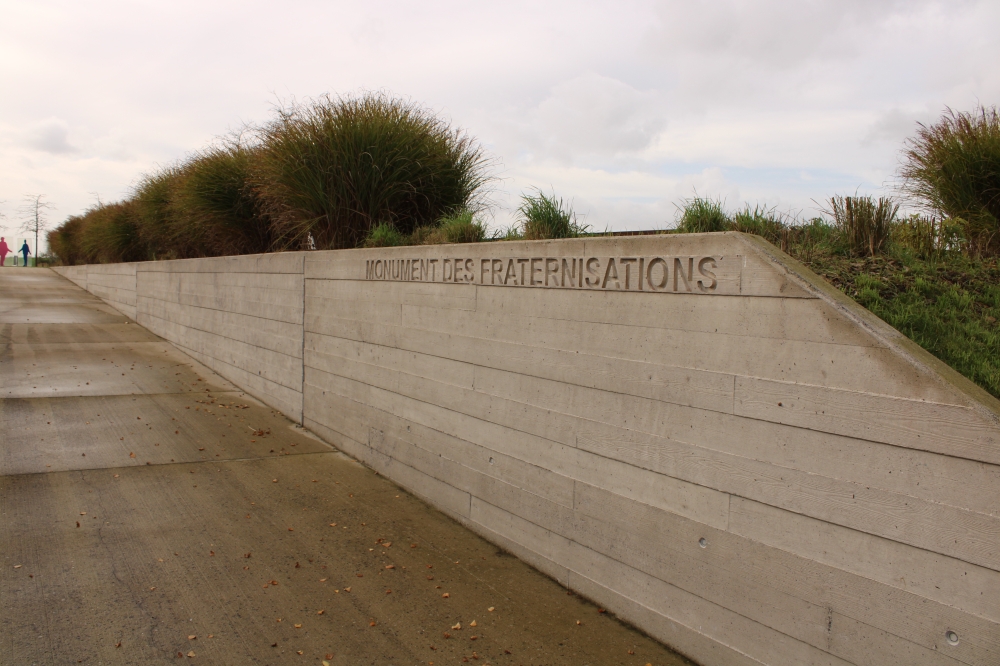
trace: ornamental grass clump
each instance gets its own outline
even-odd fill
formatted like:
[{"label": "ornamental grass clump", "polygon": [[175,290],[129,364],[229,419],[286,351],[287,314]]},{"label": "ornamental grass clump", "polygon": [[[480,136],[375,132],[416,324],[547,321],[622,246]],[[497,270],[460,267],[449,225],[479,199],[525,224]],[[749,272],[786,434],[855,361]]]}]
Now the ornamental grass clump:
[{"label": "ornamental grass clump", "polygon": [[960,113],[948,109],[937,123],[927,126],[920,124],[916,136],[907,140],[900,169],[904,189],[938,216],[964,220],[970,253],[986,256],[1000,254],[1000,115],[996,107],[979,106],[974,112]]},{"label": "ornamental grass clump", "polygon": [[833,196],[830,200],[830,209],[826,212],[832,216],[836,225],[853,253],[860,255],[875,256],[883,253],[887,246],[900,206],[887,197],[873,198],[868,196],[858,197]]},{"label": "ornamental grass clump", "polygon": [[311,233],[318,249],[350,248],[362,244],[377,225],[387,223],[405,236],[422,226],[432,226],[451,211],[465,208],[476,210],[482,205],[482,191],[489,180],[487,155],[473,139],[422,107],[378,92],[354,97],[323,97],[307,105],[295,105],[280,112],[277,118],[260,130],[261,149],[253,172],[254,187],[273,226],[278,246],[297,249]]},{"label": "ornamental grass clump", "polygon": [[[522,195],[522,202],[517,211],[520,227],[520,237],[527,240],[555,239],[576,237],[588,231],[588,227],[578,223],[576,215],[572,208],[554,195],[547,195],[539,189]],[[508,231],[506,238],[510,239],[514,236]]]},{"label": "ornamental grass clump", "polygon": [[676,229],[683,233],[701,233],[727,231],[731,225],[731,220],[724,210],[724,206],[721,200],[696,197],[684,201],[680,209],[680,218]]},{"label": "ornamental grass clump", "polygon": [[173,237],[184,240],[183,245],[189,256],[215,256],[262,253],[271,250],[275,240],[269,219],[262,212],[257,192],[253,189],[249,177],[257,149],[248,147],[239,140],[223,141],[203,151],[183,165],[170,204],[173,209]]}]

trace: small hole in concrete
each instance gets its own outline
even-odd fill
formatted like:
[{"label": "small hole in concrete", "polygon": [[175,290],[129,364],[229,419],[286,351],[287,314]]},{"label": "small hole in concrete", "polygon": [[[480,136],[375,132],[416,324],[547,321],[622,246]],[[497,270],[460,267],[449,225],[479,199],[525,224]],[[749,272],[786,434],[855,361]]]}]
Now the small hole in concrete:
[{"label": "small hole in concrete", "polygon": [[945,635],[947,641],[950,645],[954,646],[959,644],[959,638],[956,632],[948,630]]},{"label": "small hole in concrete", "polygon": [[698,543],[701,548],[706,548],[708,543],[706,539],[703,537],[699,539]]}]

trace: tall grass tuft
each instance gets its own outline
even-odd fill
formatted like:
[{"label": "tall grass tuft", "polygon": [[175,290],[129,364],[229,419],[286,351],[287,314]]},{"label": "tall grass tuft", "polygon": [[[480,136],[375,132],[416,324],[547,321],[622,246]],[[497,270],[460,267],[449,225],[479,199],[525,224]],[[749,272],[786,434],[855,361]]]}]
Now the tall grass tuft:
[{"label": "tall grass tuft", "polygon": [[489,181],[487,156],[473,139],[420,106],[378,93],[369,93],[356,97],[323,97],[307,105],[293,105],[261,130],[261,151],[253,174],[254,185],[273,224],[278,246],[297,248],[310,233],[319,249],[357,247],[379,223],[388,223],[406,236],[421,226],[433,225],[451,210],[479,207],[482,188]]},{"label": "tall grass tuft", "polygon": [[84,263],[110,263],[140,261],[147,258],[147,249],[140,227],[139,218],[134,201],[109,204],[100,204],[86,212],[86,224],[80,231],[79,247]]},{"label": "tall grass tuft", "polygon": [[65,265],[73,265],[85,262],[81,246],[81,235],[87,223],[86,215],[71,216],[58,227],[46,233],[49,251],[57,257]]},{"label": "tall grass tuft", "polygon": [[830,199],[831,208],[826,212],[834,218],[835,224],[843,235],[852,252],[859,255],[875,256],[884,253],[900,206],[887,197],[881,197],[876,200],[871,197],[853,197],[835,196]]},{"label": "tall grass tuft", "polygon": [[752,209],[747,203],[744,208],[733,215],[729,224],[724,227],[737,231],[759,235],[763,237],[773,244],[780,245],[787,226],[782,215],[778,214],[774,208],[769,209],[756,204]]},{"label": "tall grass tuft", "polygon": [[724,209],[724,205],[721,200],[696,197],[684,201],[680,209],[680,218],[676,229],[683,233],[700,233],[726,231],[730,226],[731,221]]},{"label": "tall grass tuft", "polygon": [[261,212],[258,197],[251,185],[250,174],[256,152],[236,140],[230,140],[210,148],[198,154],[182,167],[170,204],[173,209],[173,236],[181,240],[188,256],[212,256],[263,253],[271,249],[274,240],[270,222]]},{"label": "tall grass tuft", "polygon": [[906,141],[900,172],[905,189],[939,215],[966,220],[969,240],[980,252],[993,253],[1000,251],[1000,115],[996,107],[979,107],[972,113],[957,113],[949,108],[937,123],[927,126],[920,124],[916,136]]},{"label": "tall grass tuft", "polygon": [[517,211],[520,224],[520,237],[529,240],[554,239],[576,237],[587,231],[589,227],[578,223],[576,215],[572,208],[554,194],[550,196],[539,190],[522,195],[522,202]]},{"label": "tall grass tuft", "polygon": [[373,248],[401,246],[410,244],[408,238],[397,230],[392,224],[383,222],[373,227],[369,233],[363,244],[366,247]]}]

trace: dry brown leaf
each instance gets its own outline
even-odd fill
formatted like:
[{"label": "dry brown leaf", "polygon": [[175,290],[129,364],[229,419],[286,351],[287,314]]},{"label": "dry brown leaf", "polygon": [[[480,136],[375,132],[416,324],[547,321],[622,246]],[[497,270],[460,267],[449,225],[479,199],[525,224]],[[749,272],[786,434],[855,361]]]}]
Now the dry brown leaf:
[{"label": "dry brown leaf", "polygon": [[278,479],[272,479],[273,484],[278,482]]},{"label": "dry brown leaf", "polygon": [[345,592],[350,593],[351,591],[351,587],[345,587]]},{"label": "dry brown leaf", "polygon": [[470,640],[477,640],[478,638],[478,636],[474,635],[470,637]]},{"label": "dry brown leaf", "polygon": [[392,543],[390,542],[386,542],[381,545],[386,548],[391,547]]},{"label": "dry brown leaf", "polygon": [[194,651],[192,650],[187,653],[187,657],[190,658],[194,658],[196,655]]},{"label": "dry brown leaf", "polygon": [[319,579],[319,582],[325,582],[329,579],[325,578],[321,578],[323,579]]},{"label": "dry brown leaf", "polygon": [[477,623],[474,619],[470,624],[469,626],[474,627],[478,626],[477,625]]},{"label": "dry brown leaf", "polygon": [[120,648],[121,646],[122,641],[120,639],[115,645],[116,648]]},{"label": "dry brown leaf", "polygon": [[337,526],[337,523],[330,523],[329,526],[333,527]]},{"label": "dry brown leaf", "polygon": [[297,629],[302,627],[302,624],[300,623],[296,624],[294,624],[294,628],[298,628]]},{"label": "dry brown leaf", "polygon": [[394,569],[396,567],[393,565],[387,565],[385,568],[388,570]]},{"label": "dry brown leaf", "polygon": [[130,452],[129,457],[131,458],[135,458],[136,456],[134,452]]},{"label": "dry brown leaf", "polygon": [[193,640],[197,639],[197,636],[195,635],[188,635],[188,640]]},{"label": "dry brown leaf", "polygon": [[208,634],[207,638],[212,638],[215,636],[212,634]]},{"label": "dry brown leaf", "polygon": [[330,664],[328,661],[324,660],[320,663],[322,663],[322,666],[330,666]]},{"label": "dry brown leaf", "polygon": [[155,591],[157,588],[154,586],[153,586],[148,589],[151,591]]},{"label": "dry brown leaf", "polygon": [[371,621],[369,626],[372,627],[376,626],[376,623],[373,621]]},{"label": "dry brown leaf", "polygon": [[325,610],[320,609],[322,610],[317,611],[317,615],[323,615],[325,612]]},{"label": "dry brown leaf", "polygon": [[451,627],[451,629],[456,630],[461,630],[462,628],[461,623],[459,622],[457,623]]},{"label": "dry brown leaf", "polygon": [[493,612],[495,608],[494,607],[490,607],[486,610],[488,610],[488,612]]},{"label": "dry brown leaf", "polygon": [[278,581],[274,580],[270,580],[272,581],[269,581],[272,586],[276,586],[278,585]]},{"label": "dry brown leaf", "polygon": [[442,596],[444,598],[450,598],[450,593],[443,593]]},{"label": "dry brown leaf", "polygon": [[83,515],[87,515],[87,512],[83,511],[82,511],[78,514],[82,516]]},{"label": "dry brown leaf", "polygon": [[12,568],[17,569],[22,568],[23,565],[19,565],[21,564],[17,565],[13,565],[15,566]]},{"label": "dry brown leaf", "polygon": [[577,620],[576,623],[576,625],[582,625],[582,622],[579,620]]}]

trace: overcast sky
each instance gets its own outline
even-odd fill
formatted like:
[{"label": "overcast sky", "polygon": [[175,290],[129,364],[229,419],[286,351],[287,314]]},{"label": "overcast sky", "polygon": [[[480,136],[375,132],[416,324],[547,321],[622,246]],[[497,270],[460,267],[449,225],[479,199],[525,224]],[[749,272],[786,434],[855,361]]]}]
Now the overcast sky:
[{"label": "overcast sky", "polygon": [[0,0],[0,211],[9,241],[19,223],[23,195],[43,192],[54,205],[53,224],[96,203],[124,198],[141,173],[177,161],[244,123],[269,119],[277,102],[370,89],[385,90],[432,108],[480,139],[498,161],[496,225],[506,223],[521,191],[537,186],[565,197],[595,229],[643,229],[673,225],[678,201],[695,194],[723,198],[731,209],[750,201],[815,216],[816,204],[832,194],[882,193],[891,188],[902,142],[921,121],[933,121],[947,105],[963,111],[1000,102],[1000,2],[838,1],[773,1],[457,2],[207,1],[57,2]]}]

